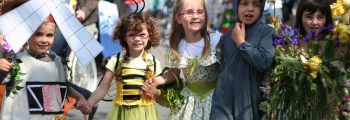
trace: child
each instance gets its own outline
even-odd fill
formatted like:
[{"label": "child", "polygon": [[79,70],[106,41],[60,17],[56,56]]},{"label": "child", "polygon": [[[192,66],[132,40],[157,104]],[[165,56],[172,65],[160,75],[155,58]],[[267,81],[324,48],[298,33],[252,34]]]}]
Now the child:
[{"label": "child", "polygon": [[169,41],[171,50],[167,52],[168,58],[168,66],[172,69],[168,72],[153,79],[157,85],[169,83],[175,81],[179,76],[181,69],[184,75],[184,88],[182,92],[184,96],[184,104],[177,109],[172,110],[168,119],[181,120],[208,120],[211,104],[212,94],[216,84],[216,80],[218,72],[218,58],[216,52],[216,47],[219,41],[221,34],[218,32],[211,34],[208,33],[207,28],[208,18],[207,11],[204,0],[177,0],[174,7],[173,14],[173,19]]},{"label": "child", "polygon": [[[300,34],[306,38],[311,35],[312,35],[312,32],[316,33],[314,35],[320,38],[318,39],[320,40],[326,40],[324,39],[328,34],[329,36],[332,32],[326,29],[322,30],[322,28],[331,25],[333,25],[333,20],[329,1],[325,0],[321,0],[317,1],[313,0],[303,0],[305,1],[300,1],[297,8],[296,19],[295,27],[299,29]],[[306,50],[311,46],[308,45],[310,45],[308,41],[312,41],[310,40],[306,41],[299,41],[299,45]],[[318,43],[319,43],[323,46],[325,45],[327,41],[318,41]],[[344,53],[344,51],[342,52],[337,50],[336,55]],[[336,49],[339,50],[347,50],[345,49]]]},{"label": "child", "polygon": [[88,100],[89,106],[86,107],[86,111],[89,112],[92,106],[102,99],[108,91],[112,80],[116,80],[117,94],[113,101],[114,105],[113,110],[108,113],[106,119],[111,120],[159,120],[160,118],[159,113],[155,105],[155,101],[141,92],[141,87],[144,83],[144,81],[152,77],[160,74],[161,68],[158,60],[152,55],[147,52],[151,47],[154,47],[159,44],[160,38],[160,33],[158,24],[155,19],[147,15],[139,13],[129,13],[122,17],[114,32],[114,37],[119,40],[123,48],[125,48],[126,52],[119,53],[111,58],[106,66],[107,70],[99,86],[93,93]]},{"label": "child", "polygon": [[333,24],[333,21],[330,7],[330,3],[326,0],[321,0],[317,1],[313,0],[303,0],[305,1],[300,1],[297,8],[296,19],[295,27],[299,29],[300,30],[300,34],[305,36],[306,35],[311,33],[311,31],[315,31],[317,35],[318,34],[323,35],[328,33],[323,33],[329,31],[321,31],[321,28]]},{"label": "child", "polygon": [[[14,91],[6,91],[10,94],[4,99],[3,110],[1,114],[3,120],[19,120],[30,119],[34,120],[41,119],[57,119],[62,117],[63,111],[62,107],[65,96],[67,90],[68,95],[73,97],[78,100],[78,106],[83,105],[85,100],[84,97],[77,92],[73,89],[67,86],[64,69],[60,57],[53,53],[49,51],[51,47],[54,40],[56,25],[51,21],[45,21],[35,32],[30,38],[27,43],[28,49],[18,55],[18,58],[22,60],[23,62],[19,64],[21,70],[20,72],[25,74],[21,76],[21,80],[18,84],[14,81],[13,86],[22,87],[21,89]],[[15,80],[8,78],[3,81],[5,83],[11,83]]]},{"label": "child", "polygon": [[210,119],[215,120],[229,119],[246,120],[255,120],[259,119],[258,113],[259,97],[259,83],[263,78],[264,73],[270,67],[275,51],[273,44],[272,35],[275,32],[273,28],[263,24],[260,19],[263,11],[265,0],[237,0],[234,4],[235,11],[237,11],[238,21],[233,29],[228,33],[223,35],[220,42],[221,54],[222,57],[220,74],[218,78],[218,82],[213,97],[212,107],[210,115]]}]

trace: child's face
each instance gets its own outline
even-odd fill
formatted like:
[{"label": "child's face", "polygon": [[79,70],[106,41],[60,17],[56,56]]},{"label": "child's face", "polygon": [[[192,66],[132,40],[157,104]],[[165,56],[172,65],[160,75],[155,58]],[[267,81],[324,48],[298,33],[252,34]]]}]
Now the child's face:
[{"label": "child's face", "polygon": [[324,27],[326,20],[326,16],[322,14],[318,9],[315,13],[312,13],[308,11],[304,11],[302,15],[302,24],[306,33],[308,34],[312,32],[310,31],[315,31],[317,35],[319,33],[320,29],[320,28]]},{"label": "child's face", "polygon": [[128,47],[130,51],[138,52],[142,52],[144,50],[148,43],[149,39],[149,34],[147,29],[146,24],[142,24],[141,27],[142,27],[142,31],[138,33],[133,31],[128,31],[126,34],[126,40]]},{"label": "child's face", "polygon": [[259,0],[241,0],[238,6],[238,16],[240,21],[245,24],[248,25],[252,24],[259,19],[261,11],[262,4],[261,3]]},{"label": "child's face", "polygon": [[44,22],[35,32],[30,38],[27,43],[29,47],[29,52],[31,52],[33,54],[44,54],[48,53],[49,49],[51,48],[54,41],[55,31],[55,24],[47,22]]},{"label": "child's face", "polygon": [[200,31],[205,24],[205,16],[206,12],[203,5],[203,1],[201,0],[184,0],[182,6],[183,4],[182,10],[178,14],[176,19],[178,23],[182,25],[185,32],[196,32]]}]

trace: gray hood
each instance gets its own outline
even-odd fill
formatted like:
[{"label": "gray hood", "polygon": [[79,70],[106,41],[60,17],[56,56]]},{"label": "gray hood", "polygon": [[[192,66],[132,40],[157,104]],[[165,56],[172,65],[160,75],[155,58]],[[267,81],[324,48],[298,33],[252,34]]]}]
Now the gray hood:
[{"label": "gray hood", "polygon": [[[253,26],[258,23],[261,23],[262,25],[262,20],[261,22],[262,17],[261,17],[263,14],[265,3],[266,0],[260,0],[261,2],[261,10],[260,8],[261,12],[260,15],[257,21],[254,23],[250,25],[246,25],[246,29],[251,27],[252,26]],[[242,0],[233,0],[233,12],[234,18],[238,21],[236,22],[241,22],[239,18],[238,17],[238,8],[239,2]]]}]

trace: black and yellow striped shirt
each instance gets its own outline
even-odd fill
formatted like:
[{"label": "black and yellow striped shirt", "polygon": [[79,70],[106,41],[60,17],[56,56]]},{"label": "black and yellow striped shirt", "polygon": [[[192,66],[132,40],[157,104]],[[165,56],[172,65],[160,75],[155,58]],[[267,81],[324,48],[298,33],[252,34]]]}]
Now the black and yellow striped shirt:
[{"label": "black and yellow striped shirt", "polygon": [[[141,93],[141,87],[146,79],[145,77],[146,63],[142,58],[132,58],[130,57],[128,62],[124,63],[123,64],[122,68],[118,68],[118,70],[122,70],[122,75],[117,75],[115,74],[117,79],[121,79],[123,81],[117,81],[117,94],[115,98],[114,99],[114,103],[118,105],[130,106],[151,105],[155,103],[156,102],[152,99],[142,94]],[[161,74],[161,69],[159,60],[155,59],[156,64],[154,68],[153,62],[153,58],[154,56],[148,53],[147,58],[147,59],[152,62],[151,69],[152,73],[155,73],[157,75]],[[113,56],[106,66],[109,70],[115,73],[115,69],[117,62],[117,56]],[[120,67],[120,61],[122,61],[124,55],[121,54],[119,58],[119,66],[117,67]],[[157,70],[154,72],[154,69]]]}]

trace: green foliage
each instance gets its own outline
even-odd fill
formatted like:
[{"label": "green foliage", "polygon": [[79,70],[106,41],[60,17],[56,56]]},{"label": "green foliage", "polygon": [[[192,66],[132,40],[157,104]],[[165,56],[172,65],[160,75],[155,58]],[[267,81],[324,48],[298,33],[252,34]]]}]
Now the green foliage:
[{"label": "green foliage", "polygon": [[[164,95],[160,96],[162,97],[161,100],[163,102],[162,104],[170,109],[176,109],[180,107],[184,104],[184,95],[182,94],[182,90],[184,86],[183,87],[183,83],[182,79],[177,79],[176,82],[171,83],[169,84],[163,85],[162,90],[163,88],[162,93]],[[164,67],[162,74],[169,70],[171,68],[166,67],[165,69]]]},{"label": "green foliage", "polygon": [[19,85],[22,81],[22,80],[21,76],[25,75],[25,74],[21,72],[21,69],[19,64],[23,62],[18,58],[17,59],[17,55],[13,54],[15,55],[13,55],[9,58],[12,62],[13,64],[11,68],[10,79],[11,80],[15,81],[14,82],[13,86],[10,86],[10,89],[12,93],[16,94],[17,92],[18,91],[24,87],[19,86]]},{"label": "green foliage", "polygon": [[[183,102],[183,99],[184,97],[181,91],[182,91],[183,85],[184,84],[180,84],[172,83],[174,84],[170,84],[164,87],[164,95],[165,105],[170,109],[176,109],[182,106]],[[181,83],[183,82],[178,82]]]}]

